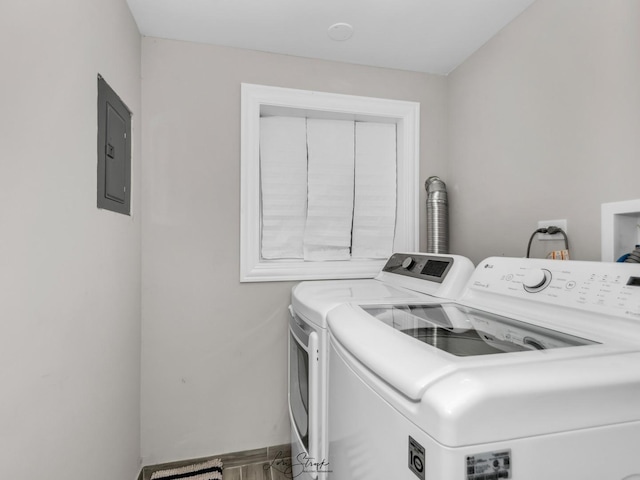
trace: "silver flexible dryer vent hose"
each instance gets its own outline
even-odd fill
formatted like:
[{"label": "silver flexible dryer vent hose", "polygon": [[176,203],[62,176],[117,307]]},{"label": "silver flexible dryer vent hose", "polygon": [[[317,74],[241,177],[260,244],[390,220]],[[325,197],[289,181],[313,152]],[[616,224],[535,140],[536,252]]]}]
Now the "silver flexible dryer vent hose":
[{"label": "silver flexible dryer vent hose", "polygon": [[426,180],[425,185],[427,193],[427,199],[426,203],[427,211],[427,253],[445,254],[449,252],[448,215],[448,201],[446,185],[438,176],[431,176]]}]

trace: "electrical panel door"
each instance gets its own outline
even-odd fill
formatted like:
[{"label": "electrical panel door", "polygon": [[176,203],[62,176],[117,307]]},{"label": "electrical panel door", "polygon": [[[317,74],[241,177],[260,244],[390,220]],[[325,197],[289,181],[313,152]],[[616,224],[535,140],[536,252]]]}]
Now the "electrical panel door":
[{"label": "electrical panel door", "polygon": [[129,215],[130,211],[131,150],[131,113],[127,107],[101,76],[98,76],[98,189],[97,207]]}]

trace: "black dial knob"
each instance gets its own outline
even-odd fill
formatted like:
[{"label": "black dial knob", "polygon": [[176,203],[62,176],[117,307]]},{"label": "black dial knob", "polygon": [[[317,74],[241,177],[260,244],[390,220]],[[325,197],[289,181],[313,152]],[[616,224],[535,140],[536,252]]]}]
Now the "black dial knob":
[{"label": "black dial knob", "polygon": [[411,257],[409,256],[405,258],[402,263],[402,267],[406,269],[410,269],[415,263],[414,259]]}]

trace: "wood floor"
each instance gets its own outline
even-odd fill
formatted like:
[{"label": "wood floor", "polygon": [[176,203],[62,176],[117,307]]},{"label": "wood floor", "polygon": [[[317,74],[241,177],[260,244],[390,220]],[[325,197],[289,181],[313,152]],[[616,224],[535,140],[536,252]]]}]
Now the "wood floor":
[{"label": "wood floor", "polygon": [[150,480],[153,472],[166,469],[176,468],[213,459],[220,458],[223,464],[223,480],[291,480],[292,476],[290,471],[291,461],[290,444],[286,444],[253,450],[219,455],[208,457],[144,467],[141,472],[138,480]]}]

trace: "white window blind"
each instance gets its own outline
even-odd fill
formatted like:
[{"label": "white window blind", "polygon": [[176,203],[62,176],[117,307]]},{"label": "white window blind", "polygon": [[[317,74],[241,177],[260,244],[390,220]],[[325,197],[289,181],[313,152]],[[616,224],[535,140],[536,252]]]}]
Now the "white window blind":
[{"label": "white window blind", "polygon": [[261,256],[266,259],[284,259],[288,258],[299,259],[303,258],[303,245],[307,208],[307,166],[306,119],[293,117],[262,117],[260,121],[260,180],[262,203]]},{"label": "white window blind", "polygon": [[353,225],[352,258],[387,258],[392,253],[396,220],[396,203],[397,191],[396,168],[396,125],[391,124],[356,122],[355,127],[355,191]]},{"label": "white window blind", "polygon": [[354,190],[354,122],[349,121],[314,119],[307,119],[308,161],[308,207],[304,241],[304,260],[320,261],[325,260],[348,260],[350,256]]},{"label": "white window blind", "polygon": [[396,125],[392,124],[292,117],[273,116],[260,118],[260,169],[262,218],[261,253],[264,259],[303,259],[307,261],[328,261],[358,259],[385,259],[393,252],[396,218],[397,175],[396,170]]}]

